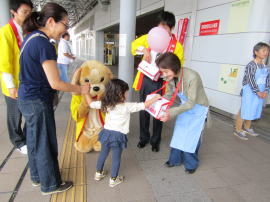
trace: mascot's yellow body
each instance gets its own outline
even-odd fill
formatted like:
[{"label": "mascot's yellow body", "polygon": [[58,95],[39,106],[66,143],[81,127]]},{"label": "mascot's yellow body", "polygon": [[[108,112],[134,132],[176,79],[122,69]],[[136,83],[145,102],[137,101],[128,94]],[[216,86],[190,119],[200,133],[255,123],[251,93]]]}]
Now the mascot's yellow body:
[{"label": "mascot's yellow body", "polygon": [[[100,151],[101,145],[98,139],[98,133],[102,130],[103,126],[104,114],[100,110],[94,109],[89,108],[86,101],[85,97],[82,95],[72,95],[71,106],[70,105],[72,117],[76,122],[76,135],[75,148],[81,152]],[[103,95],[105,91],[105,86],[112,77],[112,73],[109,68],[97,61],[93,60],[92,61],[88,61],[82,64],[80,68],[76,70],[73,76],[71,83],[81,85],[90,84],[90,96],[93,101],[100,100]]]}]

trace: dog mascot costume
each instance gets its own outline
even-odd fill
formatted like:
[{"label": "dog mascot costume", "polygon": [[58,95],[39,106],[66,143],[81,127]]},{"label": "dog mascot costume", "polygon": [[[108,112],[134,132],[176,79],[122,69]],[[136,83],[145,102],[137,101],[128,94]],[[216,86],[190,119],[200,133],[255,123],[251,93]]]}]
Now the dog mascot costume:
[{"label": "dog mascot costume", "polygon": [[[98,133],[102,130],[104,123],[104,114],[100,110],[94,109],[89,108],[85,99],[84,95],[79,95],[73,94],[70,107],[71,109],[72,118],[76,121],[76,135],[75,148],[81,152],[100,151],[102,146],[98,140]],[[105,86],[112,77],[113,76],[111,70],[103,64],[94,60],[83,62],[80,68],[77,69],[74,74],[71,83],[74,84],[81,85],[90,84],[90,96],[93,101],[100,100],[103,95],[105,91]]]}]

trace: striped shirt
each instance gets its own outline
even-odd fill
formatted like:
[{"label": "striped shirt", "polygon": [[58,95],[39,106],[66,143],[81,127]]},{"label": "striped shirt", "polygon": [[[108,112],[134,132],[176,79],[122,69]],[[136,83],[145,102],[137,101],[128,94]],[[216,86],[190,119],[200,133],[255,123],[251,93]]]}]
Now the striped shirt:
[{"label": "striped shirt", "polygon": [[[257,68],[266,68],[268,67],[263,64],[257,64],[253,61],[252,61],[248,63],[246,67],[244,76],[242,84],[243,86],[247,84],[250,84],[252,91],[255,93],[259,92],[259,89],[255,79],[255,75]],[[269,91],[269,68],[268,71],[268,75],[266,80],[266,84],[265,91]]]}]

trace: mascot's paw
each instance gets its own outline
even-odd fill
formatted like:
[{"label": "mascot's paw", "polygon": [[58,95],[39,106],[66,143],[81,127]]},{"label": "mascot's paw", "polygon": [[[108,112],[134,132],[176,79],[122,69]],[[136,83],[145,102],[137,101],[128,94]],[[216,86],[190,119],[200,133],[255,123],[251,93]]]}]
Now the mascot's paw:
[{"label": "mascot's paw", "polygon": [[90,139],[82,135],[79,139],[79,140],[74,143],[75,148],[80,152],[86,153],[92,151],[93,149],[93,147],[91,143]]},{"label": "mascot's paw", "polygon": [[101,144],[98,140],[94,145],[93,148],[94,151],[101,151]]}]

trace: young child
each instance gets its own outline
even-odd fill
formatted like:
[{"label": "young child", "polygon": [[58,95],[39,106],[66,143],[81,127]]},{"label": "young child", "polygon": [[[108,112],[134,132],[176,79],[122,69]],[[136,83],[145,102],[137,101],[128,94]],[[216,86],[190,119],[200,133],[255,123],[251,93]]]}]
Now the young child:
[{"label": "young child", "polygon": [[241,103],[241,108],[236,118],[236,124],[234,135],[243,140],[248,140],[247,134],[254,136],[258,136],[251,127],[251,120],[260,119],[264,100],[267,97],[269,89],[269,72],[263,61],[268,55],[269,51],[269,45],[265,43],[260,42],[254,46],[253,50],[253,54],[254,60],[248,63],[245,70],[245,74],[242,83],[243,87],[241,91],[242,100]]},{"label": "young child", "polygon": [[111,149],[112,151],[112,156],[111,177],[109,181],[109,186],[113,187],[123,182],[123,176],[119,176],[118,173],[120,166],[122,150],[127,147],[127,139],[126,135],[129,131],[130,113],[139,111],[143,110],[159,99],[162,96],[158,95],[147,101],[139,103],[125,102],[127,98],[129,87],[127,83],[122,80],[118,79],[113,79],[106,85],[105,94],[101,101],[92,102],[89,96],[85,97],[87,102],[91,108],[100,109],[107,114],[106,115],[104,129],[100,132],[99,137],[99,141],[101,142],[102,146],[97,163],[95,176],[94,179],[98,181],[106,176],[106,171],[103,170],[104,163]]}]

